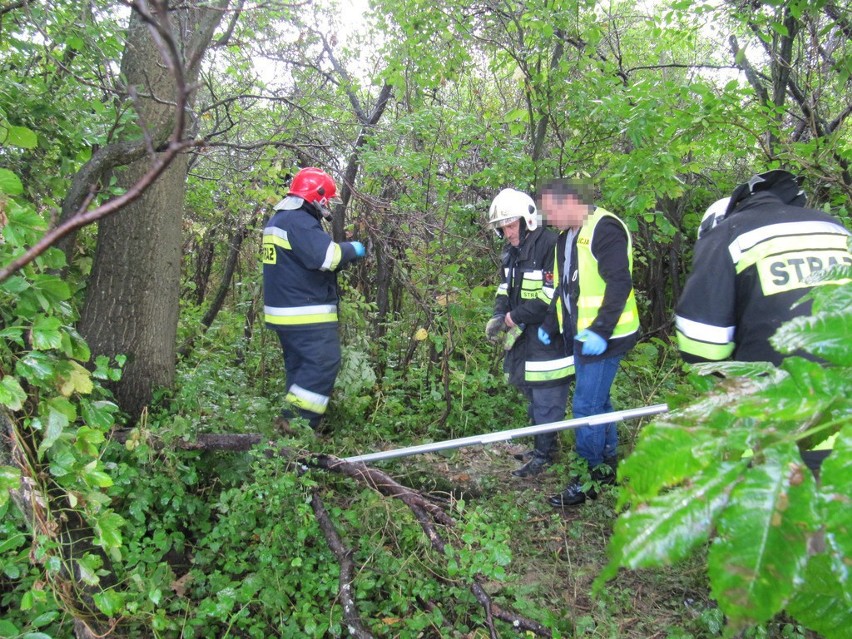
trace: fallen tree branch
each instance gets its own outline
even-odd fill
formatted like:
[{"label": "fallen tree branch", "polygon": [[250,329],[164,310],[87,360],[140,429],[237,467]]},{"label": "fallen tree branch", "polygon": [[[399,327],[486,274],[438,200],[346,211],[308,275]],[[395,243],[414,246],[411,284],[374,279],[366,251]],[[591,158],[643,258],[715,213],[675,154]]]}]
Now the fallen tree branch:
[{"label": "fallen tree branch", "polygon": [[[456,522],[452,517],[418,491],[400,484],[386,473],[361,462],[348,462],[332,455],[324,454],[297,456],[292,449],[281,447],[271,453],[292,459],[302,467],[325,470],[349,477],[385,496],[399,499],[410,509],[435,550],[445,557],[447,541],[438,533],[437,524],[454,529]],[[511,611],[502,608],[493,602],[477,578],[470,585],[470,590],[485,611],[486,617],[485,623],[492,638],[498,637],[494,624],[494,618],[511,624],[515,631],[528,631],[542,637],[552,637],[551,631],[542,624]],[[194,441],[177,439],[169,445],[182,450],[231,451],[247,451],[264,442],[264,438],[258,434],[202,434]],[[347,612],[347,597],[353,597],[348,589],[344,592],[343,585],[351,583],[351,551],[346,550],[320,502],[322,515],[318,513],[315,494],[312,501],[317,519],[329,545],[341,563],[340,592],[344,607],[344,615],[353,614],[358,618],[354,608]],[[113,435],[113,441],[125,442],[132,431],[116,431]],[[154,448],[161,449],[166,447],[163,442],[154,440]]]},{"label": "fallen tree branch", "polygon": [[340,567],[339,582],[339,594],[343,609],[345,622],[350,635],[359,639],[373,639],[373,635],[366,629],[358,614],[357,606],[352,591],[352,583],[354,579],[354,563],[352,559],[352,550],[345,547],[327,512],[322,501],[314,489],[311,496],[311,505],[320,528],[324,535],[329,547],[337,558]]}]

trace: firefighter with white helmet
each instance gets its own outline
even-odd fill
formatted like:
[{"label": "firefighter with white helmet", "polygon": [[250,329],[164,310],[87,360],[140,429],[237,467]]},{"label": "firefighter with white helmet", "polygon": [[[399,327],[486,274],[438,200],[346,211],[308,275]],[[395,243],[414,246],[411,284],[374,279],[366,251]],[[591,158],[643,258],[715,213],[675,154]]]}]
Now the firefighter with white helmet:
[{"label": "firefighter with white helmet", "polygon": [[[779,366],[785,357],[773,348],[770,339],[785,321],[811,314],[811,303],[805,296],[812,287],[833,284],[827,277],[816,282],[810,276],[839,264],[852,264],[852,255],[848,249],[849,232],[835,217],[815,209],[805,208],[806,197],[798,177],[785,170],[773,170],[754,176],[736,188],[728,202],[722,219],[711,232],[701,232],[696,246],[692,269],[676,308],[676,326],[678,347],[684,360],[691,363],[720,361],[730,359],[737,361],[767,361]],[[830,447],[830,439],[824,441],[813,450],[801,452],[804,460],[815,473]],[[812,359],[810,354],[799,352],[795,354]]]},{"label": "firefighter with white helmet", "polygon": [[697,233],[697,239],[699,239],[716,226],[725,218],[731,197],[725,197],[714,202],[706,211],[699,226]]},{"label": "firefighter with white helmet", "polygon": [[[508,187],[497,194],[489,209],[488,224],[506,243],[501,262],[500,281],[496,293],[493,316],[487,323],[485,332],[488,339],[496,342],[502,338],[505,352],[504,367],[509,383],[520,389],[528,400],[528,415],[534,425],[564,420],[569,381],[573,373],[573,362],[563,341],[546,346],[536,339],[537,330],[546,315],[555,291],[552,272],[556,234],[539,226],[536,206],[530,195]],[[554,432],[535,436],[533,450],[520,457],[527,463],[512,473],[520,478],[537,475],[551,463],[555,452],[557,436]]]},{"label": "firefighter with white helmet", "polygon": [[283,349],[286,375],[287,405],[278,424],[285,433],[289,429],[288,418],[304,417],[312,428],[316,429],[325,413],[341,362],[341,351],[338,333],[338,301],[337,272],[348,264],[365,256],[365,247],[360,241],[335,243],[322,226],[320,220],[331,216],[328,206],[336,195],[336,184],[328,174],[316,167],[302,168],[293,178],[287,196],[274,207],[273,213],[264,230],[262,251],[264,294],[264,316],[267,326],[276,331]]}]

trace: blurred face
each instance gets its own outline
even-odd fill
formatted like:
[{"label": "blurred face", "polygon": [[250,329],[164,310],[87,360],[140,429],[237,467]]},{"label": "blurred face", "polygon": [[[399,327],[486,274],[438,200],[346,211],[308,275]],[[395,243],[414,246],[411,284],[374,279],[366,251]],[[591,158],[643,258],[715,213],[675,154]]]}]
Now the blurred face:
[{"label": "blurred face", "polygon": [[519,219],[500,227],[505,239],[513,246],[516,247],[520,245],[520,238],[521,220]]},{"label": "blurred face", "polygon": [[591,212],[593,207],[582,203],[575,195],[557,196],[552,193],[545,193],[542,197],[540,210],[543,218],[546,223],[560,230],[580,227]]}]

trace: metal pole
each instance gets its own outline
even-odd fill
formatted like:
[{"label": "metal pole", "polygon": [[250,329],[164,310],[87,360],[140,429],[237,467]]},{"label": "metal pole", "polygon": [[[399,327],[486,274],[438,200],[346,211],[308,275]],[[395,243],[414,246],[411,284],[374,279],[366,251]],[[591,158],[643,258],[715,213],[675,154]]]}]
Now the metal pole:
[{"label": "metal pole", "polygon": [[370,462],[474,445],[482,445],[550,432],[572,429],[587,425],[591,426],[652,415],[669,411],[666,403],[651,406],[612,412],[562,421],[525,427],[413,446],[344,458],[348,462]]}]

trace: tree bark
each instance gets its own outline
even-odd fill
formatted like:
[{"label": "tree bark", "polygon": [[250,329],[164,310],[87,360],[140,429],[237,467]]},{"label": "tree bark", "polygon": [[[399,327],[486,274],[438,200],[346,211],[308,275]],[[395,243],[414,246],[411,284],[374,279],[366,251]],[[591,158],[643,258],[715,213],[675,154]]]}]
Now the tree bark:
[{"label": "tree bark", "polygon": [[[142,196],[119,213],[100,222],[95,260],[79,327],[94,355],[127,355],[123,378],[114,388],[118,404],[134,418],[150,401],[155,388],[172,386],[175,374],[181,252],[181,226],[185,194],[187,155],[180,155]],[[197,78],[200,60],[227,5],[227,0],[220,0],[213,7],[192,3],[167,11],[161,3],[141,3],[131,16],[121,70],[128,83],[129,94],[138,96],[136,103],[138,122],[149,150],[148,157],[136,160],[117,176],[119,185],[127,189],[147,172],[157,147],[168,135],[174,118],[175,74],[181,72],[189,85]],[[148,26],[152,14],[142,15],[148,9],[161,22],[168,20],[176,42],[166,43],[152,37]],[[160,47],[171,45],[181,47],[184,69],[177,71],[162,63]]]}]

